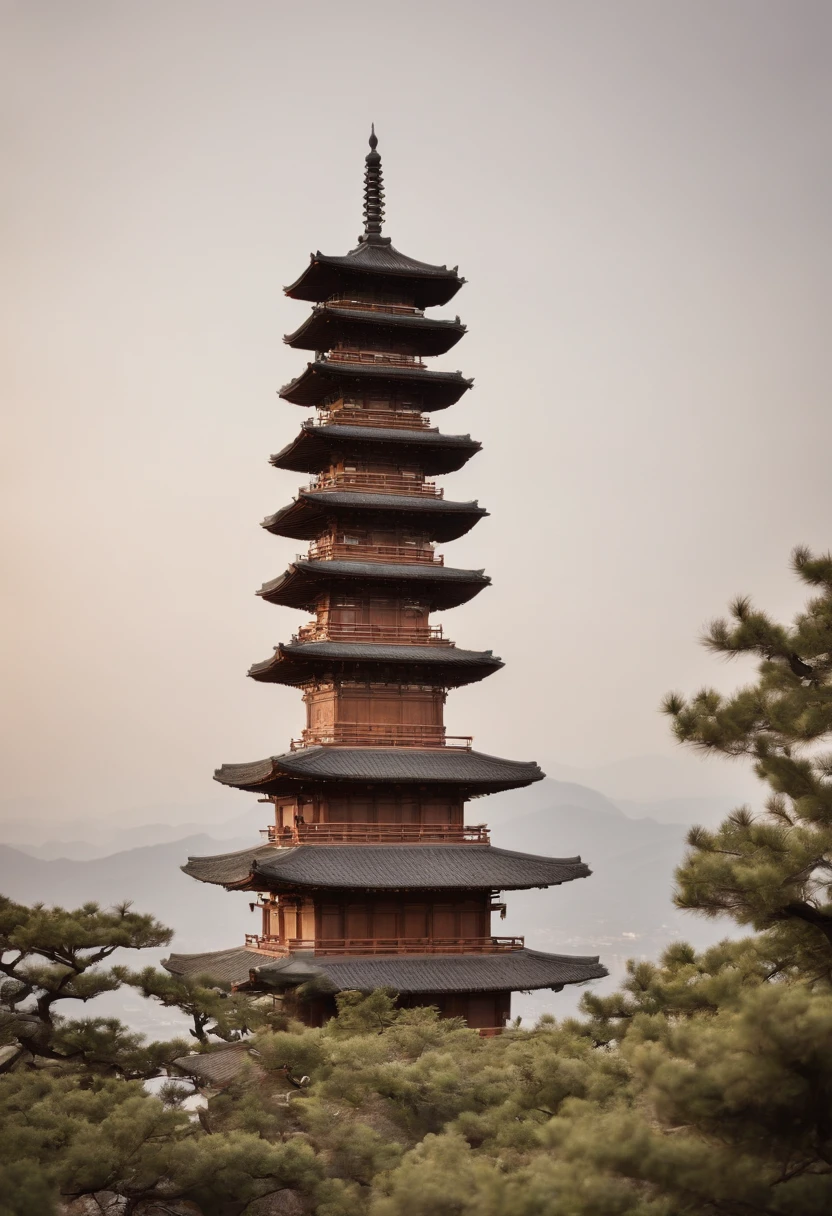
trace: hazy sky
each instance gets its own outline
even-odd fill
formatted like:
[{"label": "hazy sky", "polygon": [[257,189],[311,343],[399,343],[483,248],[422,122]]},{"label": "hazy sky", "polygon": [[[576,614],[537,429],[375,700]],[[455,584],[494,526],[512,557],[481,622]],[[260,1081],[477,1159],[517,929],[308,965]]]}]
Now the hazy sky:
[{"label": "hazy sky", "polygon": [[245,671],[307,618],[254,598],[301,545],[262,532],[258,521],[290,500],[300,479],[267,465],[308,414],[275,396],[306,360],[280,343],[307,313],[280,293],[304,268],[310,250],[346,253],[360,230],[362,169],[370,120],[377,124],[387,189],[387,235],[413,257],[458,266],[469,282],[453,303],[471,332],[440,364],[476,377],[476,389],[436,421],[484,441],[484,452],[446,483],[449,497],[478,497],[492,516],[444,552],[454,565],[487,567],[495,586],[443,621],[459,644],[494,649],[508,667],[481,685],[449,695],[450,732],[474,734],[477,748],[509,757],[581,765],[674,748],[656,705],[667,688],[736,683],[743,669],[723,669],[694,643],[701,624],[739,590],[786,614],[803,598],[786,567],[793,544],[832,545],[829,384],[829,157],[832,6],[825,0],[600,0],[286,3],[281,0],[1,0],[3,355],[4,703],[3,797],[10,812],[26,797],[77,811],[219,797],[213,767],[282,751],[303,722],[299,694],[246,680]]}]

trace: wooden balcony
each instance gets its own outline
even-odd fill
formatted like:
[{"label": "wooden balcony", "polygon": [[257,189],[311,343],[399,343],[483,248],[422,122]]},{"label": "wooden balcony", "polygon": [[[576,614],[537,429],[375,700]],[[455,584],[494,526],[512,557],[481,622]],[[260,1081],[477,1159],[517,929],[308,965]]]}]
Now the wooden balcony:
[{"label": "wooden balcony", "polygon": [[325,538],[311,543],[305,559],[310,560],[353,560],[370,561],[399,564],[421,564],[444,565],[444,556],[436,553],[432,548],[413,545],[394,545],[390,544],[352,543]]},{"label": "wooden balcony", "polygon": [[454,646],[453,642],[444,638],[441,626],[429,626],[412,628],[362,623],[338,623],[320,624],[315,621],[300,628],[294,638],[297,642],[313,641],[370,642],[382,644],[405,645],[437,645]]},{"label": "wooden balcony", "polygon": [[382,365],[401,368],[424,370],[427,366],[418,356],[403,354],[396,352],[384,352],[372,350],[349,349],[337,348],[329,351],[324,362],[331,364],[359,364]]},{"label": "wooden balcony", "polygon": [[505,1027],[500,1026],[498,1027],[484,1027],[476,1028],[480,1037],[487,1038],[496,1037],[504,1033]]},{"label": "wooden balcony", "polygon": [[344,407],[320,411],[314,423],[307,424],[321,426],[336,425],[363,426],[386,429],[427,430],[438,432],[438,427],[431,427],[429,419],[419,412],[406,410],[385,410]]},{"label": "wooden balcony", "polygon": [[469,843],[481,845],[490,845],[490,832],[484,825],[347,823],[328,822],[324,823],[304,823],[280,829],[275,824],[260,830],[269,842],[286,847],[317,843],[331,845],[365,843],[388,844],[405,844]]},{"label": "wooden balcony", "polygon": [[469,736],[448,736],[442,726],[377,723],[342,723],[304,729],[300,740],[292,740],[290,746],[292,751],[315,745],[328,745],[362,747],[378,747],[382,746],[432,748],[448,748],[452,750],[471,751],[473,739]]},{"label": "wooden balcony", "polygon": [[391,938],[281,939],[277,936],[246,934],[245,944],[270,953],[285,954],[296,951],[313,953],[318,956],[375,955],[504,953],[524,949],[524,937],[477,937]]},{"label": "wooden balcony", "polygon": [[358,311],[379,312],[389,314],[417,316],[424,316],[424,311],[409,305],[403,304],[361,300],[350,297],[334,297],[326,301],[327,306]]},{"label": "wooden balcony", "polygon": [[435,483],[421,480],[417,476],[409,477],[403,474],[340,470],[321,475],[306,487],[307,492],[313,492],[331,490],[351,490],[368,493],[437,498],[443,498],[444,490],[437,487]]}]

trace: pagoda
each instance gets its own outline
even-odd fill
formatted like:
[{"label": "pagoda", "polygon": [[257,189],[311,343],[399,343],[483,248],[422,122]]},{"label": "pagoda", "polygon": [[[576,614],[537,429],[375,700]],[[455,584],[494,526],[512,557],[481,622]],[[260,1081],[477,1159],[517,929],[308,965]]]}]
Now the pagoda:
[{"label": "pagoda", "polygon": [[483,571],[450,566],[434,546],[462,537],[488,513],[475,501],[450,500],[431,478],[458,470],[481,449],[469,435],[444,434],[428,416],[452,407],[473,385],[459,371],[430,370],[424,359],[446,354],[466,332],[461,320],[428,317],[425,310],[448,304],[465,282],[456,269],[417,261],[399,252],[382,233],[384,211],[381,160],[373,130],[365,167],[364,233],[345,256],[315,255],[286,295],[313,304],[310,315],[285,341],[292,349],[313,352],[305,370],[279,392],[285,403],[318,411],[270,462],[275,468],[313,476],[290,503],[262,522],[276,536],[309,543],[309,550],[257,593],[267,602],[306,611],[314,618],[248,673],[253,680],[302,689],[307,725],[286,752],[255,763],[223,765],[214,779],[271,803],[274,815],[262,843],[233,854],[190,858],[183,870],[200,881],[256,894],[263,925],[236,947],[197,955],[173,955],[164,963],[173,974],[208,974],[239,988],[271,992],[308,1024],[320,1024],[333,1014],[338,991],[392,988],[402,1005],[431,1005],[488,1033],[500,1030],[509,1018],[511,991],[562,987],[606,975],[597,957],[569,957],[527,949],[522,938],[493,935],[492,916],[505,910],[501,892],[561,884],[591,873],[579,857],[549,858],[492,847],[485,825],[465,822],[470,799],[527,786],[545,776],[537,765],[474,752],[470,738],[447,736],[442,716],[448,690],[488,678],[503,666],[491,651],[461,650],[430,617],[469,601],[491,582]]}]

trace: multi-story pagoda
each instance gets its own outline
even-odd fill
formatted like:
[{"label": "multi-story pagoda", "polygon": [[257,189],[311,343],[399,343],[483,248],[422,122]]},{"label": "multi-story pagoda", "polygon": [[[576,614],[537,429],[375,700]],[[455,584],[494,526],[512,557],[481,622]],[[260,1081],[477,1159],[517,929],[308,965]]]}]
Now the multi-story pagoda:
[{"label": "multi-story pagoda", "polygon": [[200,955],[172,955],[165,965],[174,973],[207,973],[233,984],[281,993],[303,1019],[317,1024],[332,1012],[337,991],[394,988],[403,1004],[435,1004],[444,1016],[463,1015],[473,1028],[502,1028],[509,1015],[511,990],[552,989],[606,975],[596,957],[567,957],[526,949],[522,938],[493,936],[492,921],[501,892],[560,884],[590,874],[580,858],[548,858],[491,847],[486,827],[466,824],[465,804],[482,795],[526,786],[544,777],[536,763],[505,760],[473,751],[470,738],[446,736],[443,715],[447,690],[487,678],[503,665],[492,653],[459,649],[431,620],[431,613],[466,603],[490,583],[484,572],[447,565],[434,546],[465,535],[486,513],[477,503],[448,500],[430,477],[459,470],[481,447],[467,435],[443,435],[427,415],[450,408],[472,385],[459,372],[429,370],[423,359],[448,352],[466,332],[460,321],[427,317],[426,309],[447,304],[465,283],[456,270],[405,257],[384,237],[381,159],[373,133],[365,170],[364,234],[345,257],[317,254],[285,294],[313,304],[311,314],[285,342],[314,354],[303,373],[281,390],[282,400],[318,412],[270,462],[277,468],[315,476],[290,503],[262,523],[274,535],[309,542],[309,551],[258,592],[265,601],[308,611],[315,618],[248,673],[253,679],[303,689],[307,724],[288,752],[255,763],[224,765],[214,776],[225,785],[258,794],[275,809],[264,843],[234,854],[190,859],[184,870],[201,881],[258,893],[263,927],[238,947]]}]

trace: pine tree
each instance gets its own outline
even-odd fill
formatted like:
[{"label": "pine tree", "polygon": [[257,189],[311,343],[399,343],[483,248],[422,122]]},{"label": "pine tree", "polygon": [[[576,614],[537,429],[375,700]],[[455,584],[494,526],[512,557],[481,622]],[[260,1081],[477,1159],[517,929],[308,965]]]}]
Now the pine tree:
[{"label": "pine tree", "polygon": [[766,933],[768,950],[784,969],[796,968],[805,978],[828,982],[832,974],[832,753],[823,750],[832,732],[832,554],[816,557],[802,547],[792,554],[793,569],[804,583],[820,590],[790,625],[778,624],[743,595],[731,604],[731,620],[713,620],[702,641],[711,652],[728,657],[748,655],[758,658],[758,680],[727,697],[707,687],[688,699],[671,693],[664,703],[679,741],[704,751],[749,759],[770,792],[762,814],[740,806],[715,832],[695,827],[688,837],[689,852],[677,875],[677,905],[715,916],[728,914],[739,923]]},{"label": "pine tree", "polygon": [[0,988],[0,1037],[5,1044],[14,1044],[28,1056],[129,1078],[157,1075],[164,1063],[186,1047],[185,1043],[147,1044],[114,1018],[69,1018],[60,1011],[69,1004],[83,1006],[101,994],[119,989],[129,978],[124,966],[106,965],[117,950],[140,950],[168,944],[173,933],[150,915],[133,912],[128,903],[105,911],[93,902],[73,911],[38,904],[30,907],[0,896],[0,973],[5,977]]}]

